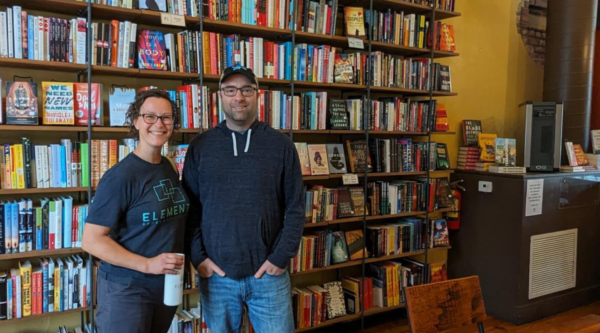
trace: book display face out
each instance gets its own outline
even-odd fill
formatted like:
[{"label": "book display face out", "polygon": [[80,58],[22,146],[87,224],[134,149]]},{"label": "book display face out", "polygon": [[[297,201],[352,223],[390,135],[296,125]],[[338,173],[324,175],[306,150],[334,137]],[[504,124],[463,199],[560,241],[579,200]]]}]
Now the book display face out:
[{"label": "book display face out", "polygon": [[[137,142],[129,136],[125,114],[137,92],[154,87],[166,90],[179,111],[179,127],[162,152],[174,159],[180,175],[190,140],[225,120],[217,84],[223,69],[236,64],[250,68],[258,76],[258,119],[290,137],[296,144],[305,184],[305,229],[297,254],[287,266],[292,280],[292,302],[297,333],[390,311],[403,311],[403,287],[447,279],[446,261],[426,262],[425,254],[451,248],[443,213],[453,208],[447,176],[453,172],[446,145],[431,138],[453,114],[435,99],[458,95],[452,87],[452,70],[442,59],[456,56],[460,41],[446,19],[458,17],[453,0],[363,1],[350,5],[344,0],[258,0],[194,0],[93,0],[89,1],[44,0],[0,1],[0,264],[0,332],[20,332],[20,323],[55,316],[83,322],[74,332],[93,332],[98,260],[81,250],[81,237],[90,200],[104,173],[135,150]],[[184,275],[184,306],[173,320],[175,332],[195,332],[205,325],[198,296],[198,276],[194,268],[186,264]],[[349,47],[349,38],[361,38],[364,48]],[[243,332],[252,332],[251,324],[245,316]],[[469,134],[469,141],[477,144],[476,129]],[[510,149],[499,159],[510,161]],[[180,20],[183,27],[167,23]],[[61,324],[58,331],[71,332]]]}]

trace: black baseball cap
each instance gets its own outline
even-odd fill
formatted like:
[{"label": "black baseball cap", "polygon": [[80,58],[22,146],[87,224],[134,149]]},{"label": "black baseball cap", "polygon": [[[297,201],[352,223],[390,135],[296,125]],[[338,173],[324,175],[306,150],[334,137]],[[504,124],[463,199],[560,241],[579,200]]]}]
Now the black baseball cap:
[{"label": "black baseball cap", "polygon": [[236,74],[240,74],[248,78],[251,82],[256,84],[258,88],[259,84],[257,78],[253,72],[249,69],[243,66],[239,65],[235,65],[227,68],[223,71],[221,77],[219,81],[219,89],[221,85],[229,76]]}]

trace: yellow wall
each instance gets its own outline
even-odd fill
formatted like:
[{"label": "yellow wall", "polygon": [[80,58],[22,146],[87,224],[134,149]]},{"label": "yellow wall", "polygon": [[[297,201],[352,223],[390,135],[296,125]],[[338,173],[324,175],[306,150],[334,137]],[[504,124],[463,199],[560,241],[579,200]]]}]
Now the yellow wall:
[{"label": "yellow wall", "polygon": [[543,84],[543,68],[537,65],[530,59],[517,31],[516,22],[516,13],[520,0],[458,0],[455,8],[462,16],[444,21],[454,26],[457,51],[461,56],[452,58],[442,59],[437,61],[451,66],[452,84],[453,91],[458,93],[457,97],[437,98],[441,103],[445,104],[449,116],[450,130],[456,132],[456,136],[444,135],[433,136],[433,140],[448,143],[452,166],[456,166],[456,157],[458,148],[462,143],[460,125],[462,119],[481,119],[484,132],[496,133],[501,137],[515,137],[515,122],[517,118],[518,104],[527,100],[541,100]]}]

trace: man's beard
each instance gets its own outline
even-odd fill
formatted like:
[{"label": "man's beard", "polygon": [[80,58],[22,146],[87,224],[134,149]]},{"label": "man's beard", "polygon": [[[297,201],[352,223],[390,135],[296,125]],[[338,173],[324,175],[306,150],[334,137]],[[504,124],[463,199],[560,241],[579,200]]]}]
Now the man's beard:
[{"label": "man's beard", "polygon": [[232,120],[235,122],[239,122],[243,123],[247,122],[251,117],[253,121],[256,116],[256,110],[252,110],[254,109],[250,106],[247,106],[248,111],[244,112],[237,112],[233,111],[233,107],[225,108],[223,108],[223,111],[227,117],[227,118]]}]

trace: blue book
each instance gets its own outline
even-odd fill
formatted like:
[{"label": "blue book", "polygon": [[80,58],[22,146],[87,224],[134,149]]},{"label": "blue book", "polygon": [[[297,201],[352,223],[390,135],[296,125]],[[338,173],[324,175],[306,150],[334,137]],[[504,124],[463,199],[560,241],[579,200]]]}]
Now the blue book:
[{"label": "blue book", "polygon": [[62,217],[62,233],[63,231],[62,246],[64,248],[72,248],[72,233],[73,229],[72,225],[73,217],[72,219],[73,198],[69,196],[67,197],[62,197],[63,204]]},{"label": "blue book", "polygon": [[59,144],[58,149],[59,149],[60,163],[59,168],[60,166],[60,187],[65,188],[67,187],[67,180],[66,159],[66,154],[65,147]]},{"label": "blue book", "polygon": [[0,254],[5,254],[6,252],[5,239],[5,230],[7,230],[4,225],[5,221],[5,208],[4,210],[5,204],[2,202],[0,202]]},{"label": "blue book", "polygon": [[11,216],[12,224],[11,222],[12,229],[11,233],[12,237],[12,252],[15,253],[19,253],[19,221],[18,204],[16,201],[12,201],[14,202],[10,204],[11,210]]},{"label": "blue book", "polygon": [[34,19],[32,15],[28,15],[27,17],[28,35],[28,42],[27,40],[28,46],[28,56],[27,54],[28,59],[32,60],[38,60],[36,59],[35,59],[34,50],[34,44],[35,46],[34,39]]}]

